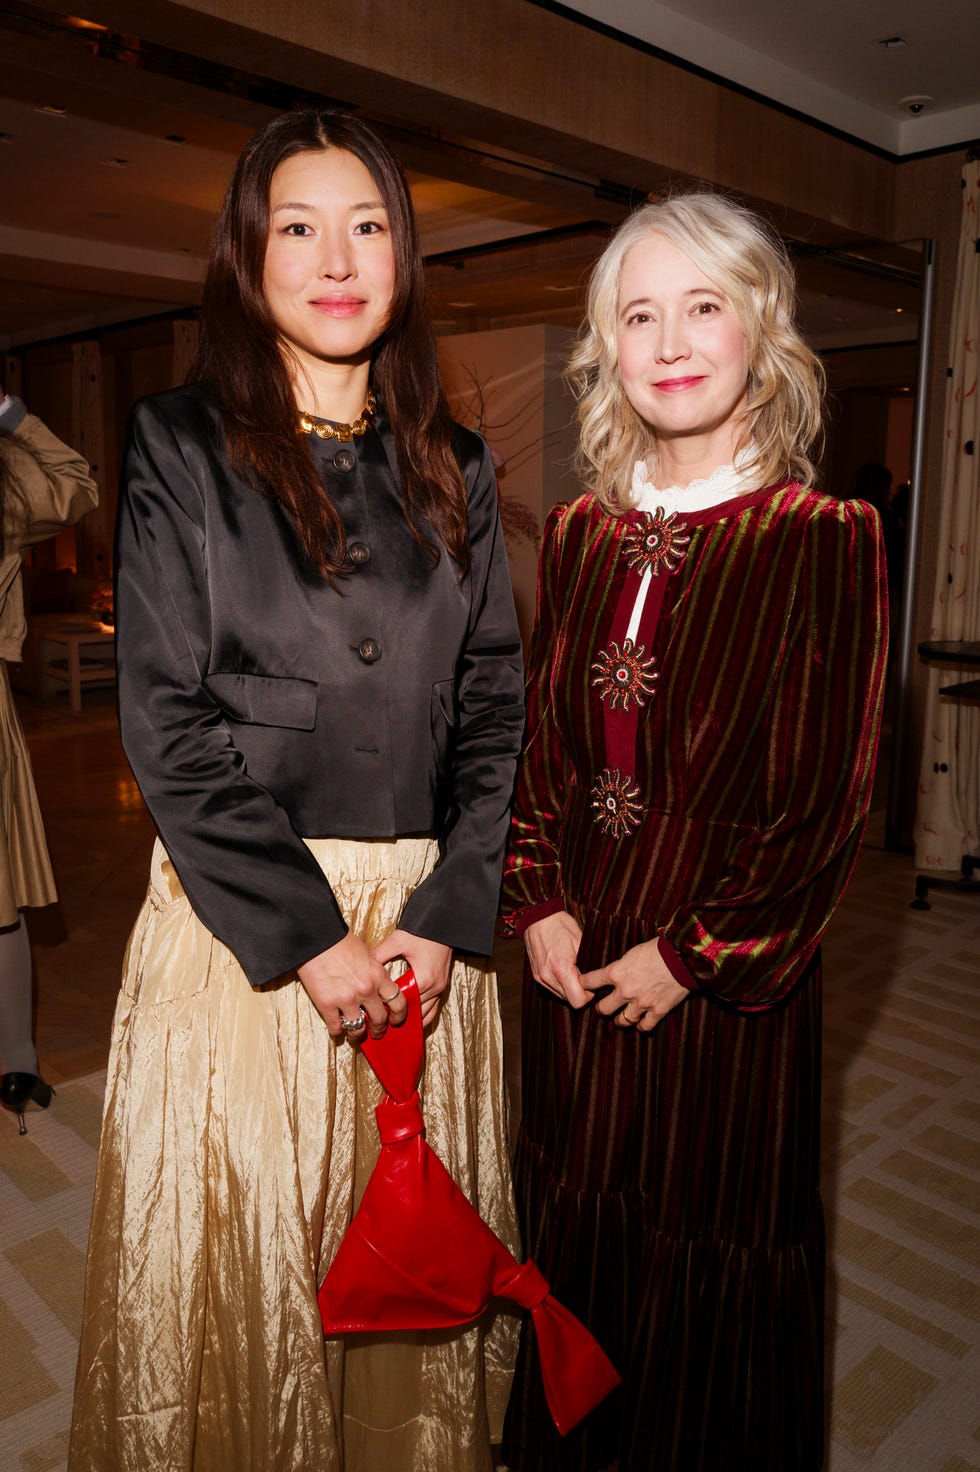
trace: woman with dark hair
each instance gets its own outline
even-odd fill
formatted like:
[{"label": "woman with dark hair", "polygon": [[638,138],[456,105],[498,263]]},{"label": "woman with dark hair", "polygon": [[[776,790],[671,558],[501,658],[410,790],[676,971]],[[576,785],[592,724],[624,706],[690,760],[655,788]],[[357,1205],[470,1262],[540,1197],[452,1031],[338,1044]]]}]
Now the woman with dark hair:
[{"label": "woman with dark hair", "polygon": [[355,1043],[403,1020],[406,1004],[385,965],[412,965],[428,1029],[424,1101],[429,1139],[475,1207],[516,1248],[494,974],[480,958],[491,951],[502,845],[523,715],[519,645],[487,446],[450,421],[439,379],[411,201],[397,163],[367,126],[338,112],[280,116],[255,135],[238,161],[220,216],[204,294],[197,382],[138,404],[131,425],[117,543],[118,671],[123,742],[159,832],[148,894],[130,944],[114,1031],[92,1230],[70,1462],[72,1472],[331,1469],[489,1469],[509,1379],[514,1320],[500,1315],[461,1332],[323,1340],[315,1298],[377,1156],[377,1083]]},{"label": "woman with dark hair", "polygon": [[504,884],[505,914],[526,943],[522,1121],[515,1168],[524,1245],[564,1303],[589,1326],[623,1376],[623,1386],[562,1442],[554,1435],[538,1389],[534,1342],[523,1340],[503,1450],[514,1472],[818,1472],[823,1442],[823,1224],[819,1188],[821,938],[855,861],[871,793],[884,669],[885,566],[875,512],[816,491],[810,450],[820,428],[822,369],[794,326],[794,276],[784,247],[758,217],[722,196],[697,192],[646,206],[620,228],[593,272],[586,320],[572,359],[585,495],[553,513],[544,540],[535,632],[529,653],[527,743],[518,779]]},{"label": "woman with dark hair", "polygon": [[7,663],[19,663],[26,632],[21,551],[74,523],[97,504],[98,491],[84,458],[57,439],[36,416],[28,414],[23,401],[0,390],[0,1076],[0,1104],[18,1115],[21,1133],[27,1133],[24,1118],[27,1107],[48,1108],[54,1090],[41,1076],[32,1033],[32,963],[23,908],[53,904],[57,897],[26,742],[8,682]]}]

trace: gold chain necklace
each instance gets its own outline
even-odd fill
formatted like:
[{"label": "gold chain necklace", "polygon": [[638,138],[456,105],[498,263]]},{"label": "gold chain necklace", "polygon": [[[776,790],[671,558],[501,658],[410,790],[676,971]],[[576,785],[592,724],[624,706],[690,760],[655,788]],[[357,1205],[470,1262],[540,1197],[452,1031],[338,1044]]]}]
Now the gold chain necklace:
[{"label": "gold chain necklace", "polygon": [[348,443],[356,436],[363,436],[371,424],[376,407],[376,400],[373,392],[369,390],[366,403],[360,416],[352,423],[336,424],[301,413],[298,422],[297,433],[314,434],[323,440],[336,439]]}]

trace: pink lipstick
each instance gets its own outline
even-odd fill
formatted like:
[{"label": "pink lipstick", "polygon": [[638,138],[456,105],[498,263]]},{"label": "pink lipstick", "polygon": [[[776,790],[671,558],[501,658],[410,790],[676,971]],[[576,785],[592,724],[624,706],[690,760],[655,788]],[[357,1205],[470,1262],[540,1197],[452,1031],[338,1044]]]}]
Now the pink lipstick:
[{"label": "pink lipstick", "polygon": [[317,311],[336,318],[348,318],[354,316],[366,305],[365,300],[359,297],[346,295],[331,295],[311,300],[310,305]]},{"label": "pink lipstick", "polygon": [[660,391],[671,393],[681,392],[697,385],[703,381],[703,376],[689,376],[665,380],[654,383],[653,387]]}]

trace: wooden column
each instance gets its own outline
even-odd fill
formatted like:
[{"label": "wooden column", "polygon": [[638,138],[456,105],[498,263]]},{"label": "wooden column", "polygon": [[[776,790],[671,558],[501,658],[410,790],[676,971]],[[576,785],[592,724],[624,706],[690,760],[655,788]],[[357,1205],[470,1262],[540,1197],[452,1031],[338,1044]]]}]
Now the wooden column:
[{"label": "wooden column", "polygon": [[82,519],[76,530],[77,573],[85,577],[108,578],[111,574],[112,525],[103,490],[105,479],[101,350],[96,340],[73,343],[72,444],[89,462],[92,475],[100,487],[100,502],[98,507]]}]

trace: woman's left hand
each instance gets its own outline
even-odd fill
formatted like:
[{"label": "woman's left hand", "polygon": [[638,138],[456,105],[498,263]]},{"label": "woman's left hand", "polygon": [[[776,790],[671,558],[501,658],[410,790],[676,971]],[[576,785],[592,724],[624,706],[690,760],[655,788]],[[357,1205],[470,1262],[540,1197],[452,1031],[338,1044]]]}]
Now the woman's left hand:
[{"label": "woman's left hand", "polygon": [[400,957],[406,961],[413,971],[418,985],[422,1007],[422,1022],[425,1027],[435,1017],[442,994],[448,985],[453,955],[453,948],[396,928],[373,951],[374,958],[383,965]]},{"label": "woman's left hand", "polygon": [[689,996],[689,991],[674,979],[660,953],[657,941],[653,940],[633,947],[620,958],[606,966],[582,975],[581,984],[587,990],[593,992],[608,987],[613,989],[595,1003],[596,1011],[612,1019],[615,1025],[623,1028],[635,1026],[638,1031],[650,1032],[677,1006]]}]

